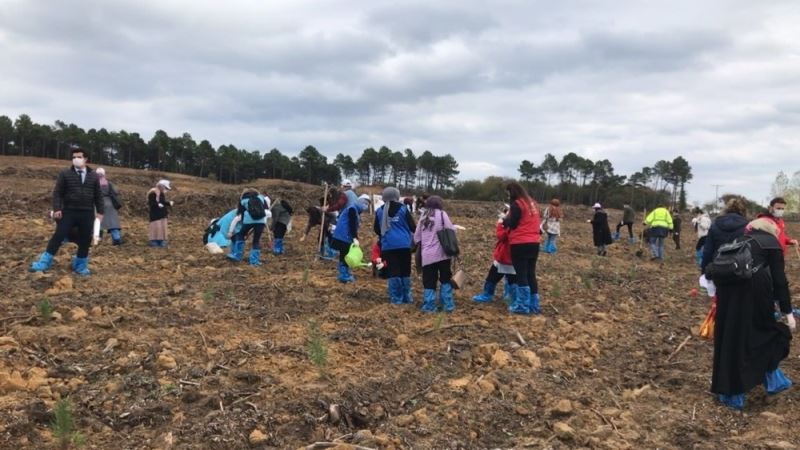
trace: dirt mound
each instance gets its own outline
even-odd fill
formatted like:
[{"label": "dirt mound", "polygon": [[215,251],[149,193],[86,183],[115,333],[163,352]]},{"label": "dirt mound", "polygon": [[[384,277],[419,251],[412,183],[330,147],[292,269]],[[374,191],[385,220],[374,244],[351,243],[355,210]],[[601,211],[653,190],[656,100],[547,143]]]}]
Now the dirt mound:
[{"label": "dirt mound", "polygon": [[[422,293],[420,278],[414,277],[415,307],[398,307],[388,304],[385,282],[371,278],[367,270],[358,271],[356,284],[337,284],[335,263],[316,259],[313,240],[299,241],[305,218],[298,216],[283,257],[268,256],[260,269],[232,263],[203,251],[199,240],[209,216],[228,207],[224,202],[204,204],[185,202],[201,208],[173,219],[168,250],[146,248],[146,219],[134,211],[123,221],[125,245],[116,248],[104,243],[91,250],[91,278],[73,277],[68,264],[75,247],[64,247],[50,273],[29,275],[26,269],[52,231],[51,223],[30,217],[28,206],[18,208],[19,215],[0,214],[0,231],[9,236],[0,252],[0,280],[6,293],[0,300],[0,448],[50,448],[53,440],[49,425],[57,398],[71,397],[76,425],[92,448],[301,448],[316,442],[334,442],[371,448],[792,448],[800,443],[790,427],[799,419],[796,389],[770,398],[755,388],[743,415],[719,406],[709,392],[712,344],[695,336],[709,305],[709,299],[690,295],[698,280],[687,232],[682,251],[669,250],[664,266],[634,256],[636,247],[616,242],[607,258],[594,257],[587,209],[569,209],[557,255],[540,255],[538,270],[543,314],[535,317],[510,316],[498,294],[492,304],[476,304],[469,299],[480,290],[491,259],[496,205],[454,201],[453,220],[467,228],[459,234],[464,254],[462,261],[472,280],[466,290],[456,292],[456,312],[449,315],[425,315],[418,311]],[[222,192],[235,198],[238,187],[227,188],[206,180],[187,187],[177,177],[175,197]],[[28,195],[16,194],[23,182],[13,175],[0,175],[0,187],[14,203]],[[797,347],[782,366],[789,377],[800,379]],[[787,263],[796,299],[799,263],[794,258]],[[119,170],[121,184],[133,188],[138,174]],[[48,320],[38,309],[44,298],[54,307]],[[43,177],[39,194],[45,202],[52,179]],[[360,236],[365,247],[373,242],[367,226]]]}]

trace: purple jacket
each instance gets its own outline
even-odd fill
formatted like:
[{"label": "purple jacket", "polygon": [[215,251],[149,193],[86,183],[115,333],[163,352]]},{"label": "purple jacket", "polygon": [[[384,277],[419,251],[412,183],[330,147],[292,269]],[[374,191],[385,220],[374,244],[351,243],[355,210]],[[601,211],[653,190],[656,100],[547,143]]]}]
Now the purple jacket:
[{"label": "purple jacket", "polygon": [[417,226],[414,236],[414,243],[421,243],[421,247],[417,250],[422,252],[422,265],[425,266],[449,259],[450,257],[446,255],[438,239],[437,234],[438,231],[446,228],[455,230],[454,226],[446,212],[442,210],[433,210],[433,214],[430,219],[434,222],[432,227],[426,230],[424,225],[425,219],[423,218]]}]

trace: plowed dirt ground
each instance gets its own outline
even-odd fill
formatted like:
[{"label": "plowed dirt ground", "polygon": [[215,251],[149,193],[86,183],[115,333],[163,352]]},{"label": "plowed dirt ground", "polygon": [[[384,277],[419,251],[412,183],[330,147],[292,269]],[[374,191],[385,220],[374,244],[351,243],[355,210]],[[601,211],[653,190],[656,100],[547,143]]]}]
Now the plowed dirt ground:
[{"label": "plowed dirt ground", "polygon": [[[69,395],[87,449],[195,449],[300,448],[319,442],[339,443],[338,448],[424,449],[539,448],[796,448],[800,393],[797,387],[771,398],[754,388],[743,414],[721,407],[709,392],[712,343],[697,336],[697,329],[709,307],[709,298],[689,295],[699,276],[693,260],[694,235],[684,225],[683,250],[669,249],[665,265],[635,257],[636,246],[614,243],[605,259],[593,255],[588,208],[570,208],[557,255],[540,255],[538,271],[543,314],[529,318],[510,315],[499,295],[492,304],[473,304],[491,262],[496,204],[448,202],[445,208],[466,231],[458,232],[471,284],[456,293],[456,311],[450,315],[420,313],[421,279],[414,277],[415,306],[397,307],[388,303],[385,283],[362,269],[355,284],[338,284],[334,262],[316,259],[313,239],[299,242],[307,218],[301,210],[322,194],[319,188],[294,183],[267,181],[253,183],[273,197],[287,197],[298,209],[283,257],[268,256],[258,269],[205,252],[200,238],[208,220],[232,207],[241,188],[175,175],[169,249],[147,248],[144,192],[162,174],[111,168],[108,174],[125,196],[124,245],[113,248],[107,240],[91,250],[91,277],[73,277],[68,268],[74,245],[64,245],[51,272],[28,274],[28,265],[43,249],[54,227],[46,218],[55,173],[65,162],[0,157],[0,285],[0,449],[37,449],[54,447],[50,424],[55,400]],[[789,377],[800,382],[800,352],[796,345],[782,367]],[[798,298],[800,260],[792,253],[787,264],[794,299]],[[309,355],[311,337],[328,350],[322,367],[313,363]],[[55,306],[54,318],[45,322],[36,306],[46,297]],[[369,224],[360,233],[365,251],[374,239]],[[800,236],[800,226],[789,224],[790,235]],[[612,223],[621,212],[611,211]]]}]

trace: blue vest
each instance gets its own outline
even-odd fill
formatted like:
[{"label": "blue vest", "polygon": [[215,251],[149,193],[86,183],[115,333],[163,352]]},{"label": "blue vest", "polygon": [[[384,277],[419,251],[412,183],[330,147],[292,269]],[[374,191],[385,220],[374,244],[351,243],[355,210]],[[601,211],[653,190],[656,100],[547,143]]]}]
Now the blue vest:
[{"label": "blue vest", "polygon": [[353,241],[354,237],[350,232],[350,225],[349,210],[355,210],[356,214],[356,229],[358,229],[360,222],[360,213],[359,209],[356,205],[352,205],[345,208],[341,211],[336,224],[336,228],[333,234],[333,238],[349,244]]},{"label": "blue vest", "polygon": [[[394,217],[389,217],[389,228],[381,237],[381,250],[411,249],[413,236],[408,225],[408,210],[406,206],[402,205],[397,212]],[[383,219],[383,212],[384,208],[388,208],[389,204],[385,204],[376,211],[376,220],[380,229]]]}]

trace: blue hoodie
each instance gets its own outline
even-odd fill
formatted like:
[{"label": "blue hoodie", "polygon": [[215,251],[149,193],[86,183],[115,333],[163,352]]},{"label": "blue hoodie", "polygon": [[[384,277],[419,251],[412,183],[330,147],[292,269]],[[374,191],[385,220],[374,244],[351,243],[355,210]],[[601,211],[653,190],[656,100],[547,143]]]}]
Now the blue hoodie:
[{"label": "blue hoodie", "polygon": [[748,224],[748,220],[744,217],[738,214],[732,213],[727,213],[716,218],[709,229],[708,236],[704,245],[701,269],[701,273],[704,273],[704,269],[712,260],[721,245],[732,242],[735,239],[744,235],[746,225]]}]

